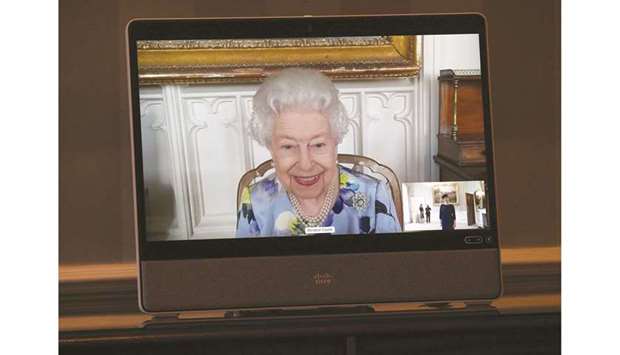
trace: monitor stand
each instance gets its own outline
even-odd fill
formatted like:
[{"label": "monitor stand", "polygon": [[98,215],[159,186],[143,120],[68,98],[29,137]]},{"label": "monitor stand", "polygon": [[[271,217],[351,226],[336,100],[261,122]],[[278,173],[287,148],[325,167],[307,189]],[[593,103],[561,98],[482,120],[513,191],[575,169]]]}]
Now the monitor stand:
[{"label": "monitor stand", "polygon": [[499,314],[497,310],[488,300],[479,302],[465,302],[459,307],[455,303],[443,302],[423,303],[420,309],[397,311],[383,311],[377,312],[373,306],[369,305],[345,306],[335,306],[308,308],[296,308],[226,311],[223,318],[181,318],[179,313],[172,313],[154,316],[142,324],[142,328],[184,326],[195,324],[239,320],[262,320],[292,318],[319,318],[352,317],[384,316],[398,314],[410,316],[438,314],[459,314],[476,312],[476,314],[485,313]]},{"label": "monitor stand", "polygon": [[224,318],[230,319],[262,317],[282,317],[319,316],[342,315],[351,315],[370,314],[375,312],[374,306],[366,305],[362,305],[360,306],[343,306],[321,307],[297,309],[281,309],[253,310],[227,311],[224,316]]}]

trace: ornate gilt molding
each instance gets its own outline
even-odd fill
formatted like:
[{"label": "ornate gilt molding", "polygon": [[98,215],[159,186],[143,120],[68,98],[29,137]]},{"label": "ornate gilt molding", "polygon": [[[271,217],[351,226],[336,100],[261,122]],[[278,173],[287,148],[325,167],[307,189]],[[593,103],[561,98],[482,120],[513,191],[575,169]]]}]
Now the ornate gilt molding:
[{"label": "ornate gilt molding", "polygon": [[138,41],[139,85],[186,84],[258,82],[273,72],[285,67],[294,66],[310,67],[320,70],[333,79],[365,79],[395,77],[412,77],[418,75],[421,65],[420,44],[416,36],[377,36],[373,37],[303,38],[296,39],[208,40]]}]

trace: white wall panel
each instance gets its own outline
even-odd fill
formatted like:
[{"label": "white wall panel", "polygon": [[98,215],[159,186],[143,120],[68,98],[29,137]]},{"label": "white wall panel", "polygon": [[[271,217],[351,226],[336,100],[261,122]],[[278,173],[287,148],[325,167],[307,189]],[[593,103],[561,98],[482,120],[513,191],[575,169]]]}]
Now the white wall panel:
[{"label": "white wall panel", "polygon": [[175,140],[175,121],[170,119],[169,108],[166,103],[161,88],[149,88],[141,91],[140,100],[144,185],[146,190],[144,195],[146,207],[147,223],[146,227],[149,238],[156,240],[187,239],[186,206],[182,190],[182,177],[183,173],[176,155],[179,146]]},{"label": "white wall panel", "polygon": [[220,234],[229,236],[234,234],[234,228],[235,216],[230,213],[235,210],[235,199],[230,199],[230,191],[236,189],[236,182],[230,177],[238,177],[245,171],[246,161],[244,150],[243,125],[238,105],[238,96],[219,96],[204,98],[183,98],[185,111],[185,143],[187,155],[187,168],[190,197],[190,207],[192,211],[192,237],[216,232]]},{"label": "white wall panel", "polygon": [[364,111],[362,126],[364,131],[363,138],[363,154],[391,167],[397,175],[401,181],[409,181],[413,173],[410,168],[415,165],[416,154],[413,150],[413,122],[415,118],[412,114],[411,110],[413,90],[396,91],[385,89],[367,92],[364,96]]}]

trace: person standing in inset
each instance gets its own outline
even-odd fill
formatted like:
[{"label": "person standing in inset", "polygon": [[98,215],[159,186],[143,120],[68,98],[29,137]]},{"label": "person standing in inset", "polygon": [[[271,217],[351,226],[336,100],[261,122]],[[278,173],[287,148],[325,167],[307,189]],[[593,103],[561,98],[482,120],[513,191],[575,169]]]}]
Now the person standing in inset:
[{"label": "person standing in inset", "polygon": [[430,223],[431,211],[431,209],[427,203],[425,210],[426,214],[426,222],[429,223]]},{"label": "person standing in inset", "polygon": [[420,212],[419,217],[420,223],[424,223],[424,209],[422,204],[420,204],[419,209]]},{"label": "person standing in inset", "polygon": [[440,217],[442,228],[442,230],[455,230],[455,221],[456,217],[454,205],[448,203],[448,194],[443,194],[442,197],[442,203],[440,207]]}]

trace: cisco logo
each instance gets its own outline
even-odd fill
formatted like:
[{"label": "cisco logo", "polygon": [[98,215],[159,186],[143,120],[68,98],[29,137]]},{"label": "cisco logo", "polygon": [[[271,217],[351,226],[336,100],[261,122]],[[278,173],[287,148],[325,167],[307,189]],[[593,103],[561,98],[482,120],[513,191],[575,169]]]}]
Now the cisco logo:
[{"label": "cisco logo", "polygon": [[329,273],[317,273],[313,275],[313,279],[315,286],[329,286],[333,283],[335,282],[335,276]]}]

